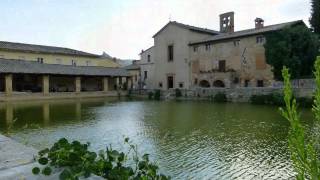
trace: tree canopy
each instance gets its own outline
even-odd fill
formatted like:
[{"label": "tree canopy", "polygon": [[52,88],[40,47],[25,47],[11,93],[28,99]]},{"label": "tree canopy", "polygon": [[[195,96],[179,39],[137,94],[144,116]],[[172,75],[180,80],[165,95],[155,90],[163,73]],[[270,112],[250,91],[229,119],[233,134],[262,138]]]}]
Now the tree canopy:
[{"label": "tree canopy", "polygon": [[318,53],[319,43],[318,37],[313,33],[305,26],[300,25],[293,27],[287,27],[280,31],[270,33],[266,35],[266,42],[265,46],[267,63],[271,65],[275,80],[282,80],[282,76],[281,71],[284,65],[285,66],[290,69],[291,77],[294,78],[299,78],[308,77],[312,76],[313,69],[313,65],[316,59]]},{"label": "tree canopy", "polygon": [[319,36],[320,34],[320,0],[312,0],[311,2],[312,8],[310,22],[312,28],[314,32],[318,34]]}]

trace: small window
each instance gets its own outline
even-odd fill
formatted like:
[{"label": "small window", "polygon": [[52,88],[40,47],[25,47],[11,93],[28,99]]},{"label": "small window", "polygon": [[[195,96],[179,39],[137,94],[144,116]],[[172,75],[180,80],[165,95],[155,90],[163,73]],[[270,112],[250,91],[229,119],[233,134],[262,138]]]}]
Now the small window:
[{"label": "small window", "polygon": [[257,87],[264,87],[264,81],[262,80],[257,80]]},{"label": "small window", "polygon": [[148,73],[147,71],[144,71],[144,79],[147,79]]},{"label": "small window", "polygon": [[91,61],[89,60],[86,61],[86,66],[91,66]]},{"label": "small window", "polygon": [[162,82],[159,82],[159,88],[162,88],[163,86]]},{"label": "small window", "polygon": [[212,50],[211,49],[211,45],[210,44],[206,44],[205,46],[205,50],[208,51]]},{"label": "small window", "polygon": [[179,83],[179,88],[183,88],[184,87],[184,83],[182,82]]},{"label": "small window", "polygon": [[249,83],[250,81],[249,80],[245,80],[244,87],[249,87]]},{"label": "small window", "polygon": [[168,62],[172,62],[174,59],[174,46],[173,45],[169,45],[168,48]]},{"label": "small window", "polygon": [[43,62],[43,58],[37,58],[37,62],[43,64],[44,60]]},{"label": "small window", "polygon": [[240,40],[236,40],[233,42],[235,47],[238,47],[240,44]]},{"label": "small window", "polygon": [[265,38],[263,36],[260,36],[256,37],[256,42],[257,44],[261,44],[265,42]]},{"label": "small window", "polygon": [[193,49],[194,52],[198,52],[198,46],[194,46]]},{"label": "small window", "polygon": [[138,78],[137,79],[137,75],[134,76],[135,80],[136,82]]},{"label": "small window", "polygon": [[147,57],[147,61],[150,62],[151,62],[151,55],[148,55]]},{"label": "small window", "polygon": [[197,85],[198,83],[198,79],[196,77],[194,80],[194,84]]}]

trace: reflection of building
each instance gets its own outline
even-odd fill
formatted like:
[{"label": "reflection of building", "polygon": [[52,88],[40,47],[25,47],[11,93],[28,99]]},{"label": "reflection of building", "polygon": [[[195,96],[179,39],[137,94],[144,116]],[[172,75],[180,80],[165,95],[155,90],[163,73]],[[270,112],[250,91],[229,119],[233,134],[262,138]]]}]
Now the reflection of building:
[{"label": "reflection of building", "polygon": [[264,45],[265,41],[265,34],[280,30],[288,26],[305,25],[302,21],[296,21],[268,26],[264,26],[264,21],[260,18],[255,19],[255,28],[241,31],[234,31],[234,13],[231,12],[220,15],[220,31],[216,31],[187,25],[176,22],[170,22],[154,35],[154,45],[151,49],[141,52],[141,61],[147,61],[150,54],[152,62],[145,71],[141,65],[142,79],[144,71],[148,72],[150,88],[160,89],[183,88],[190,88],[199,86],[204,87],[258,87],[271,86],[273,82],[273,75],[270,67],[266,62]]},{"label": "reflection of building", "polygon": [[81,92],[106,92],[115,89],[117,82],[124,78],[128,79],[129,75],[125,69],[118,68],[118,64],[111,60],[98,55],[88,53],[66,48],[25,44],[6,42],[0,42],[0,91],[3,91],[6,96],[22,94],[18,92],[29,93],[36,93],[38,92],[43,95],[55,94],[58,92],[75,92],[75,94],[81,95]]}]

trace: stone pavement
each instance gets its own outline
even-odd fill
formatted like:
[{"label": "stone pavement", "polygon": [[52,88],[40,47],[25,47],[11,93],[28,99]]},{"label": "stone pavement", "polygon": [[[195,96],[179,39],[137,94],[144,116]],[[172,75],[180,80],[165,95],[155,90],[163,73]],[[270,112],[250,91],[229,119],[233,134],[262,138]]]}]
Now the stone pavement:
[{"label": "stone pavement", "polygon": [[[38,151],[34,148],[28,147],[11,139],[0,134],[0,180],[54,180],[59,179],[59,173],[55,173],[52,175],[47,177],[42,175],[36,176],[32,174],[32,168],[36,166],[41,166],[35,162],[35,158],[34,158]],[[88,180],[101,180],[102,178],[95,176],[91,176]]]}]

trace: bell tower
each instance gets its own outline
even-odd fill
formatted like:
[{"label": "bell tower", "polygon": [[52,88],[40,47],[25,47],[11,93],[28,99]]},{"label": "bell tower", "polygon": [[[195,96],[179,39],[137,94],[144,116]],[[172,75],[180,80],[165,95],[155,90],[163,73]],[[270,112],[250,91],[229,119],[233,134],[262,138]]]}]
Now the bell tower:
[{"label": "bell tower", "polygon": [[225,33],[230,33],[234,32],[234,12],[226,12],[228,13],[221,14],[220,17],[220,32]]}]

